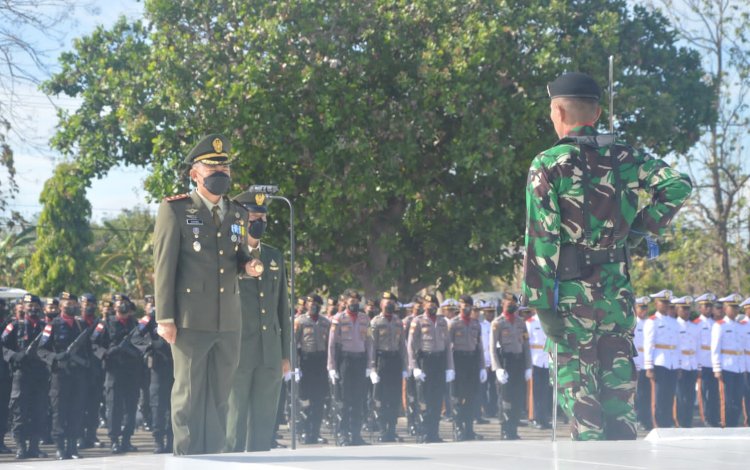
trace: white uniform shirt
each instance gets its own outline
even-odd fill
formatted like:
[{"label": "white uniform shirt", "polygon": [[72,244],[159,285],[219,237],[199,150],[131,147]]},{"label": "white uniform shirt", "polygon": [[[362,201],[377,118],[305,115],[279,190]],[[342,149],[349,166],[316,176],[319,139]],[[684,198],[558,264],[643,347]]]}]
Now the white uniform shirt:
[{"label": "white uniform shirt", "polygon": [[636,370],[641,370],[643,367],[644,359],[643,336],[643,329],[647,319],[637,318],[635,327],[634,332],[634,337],[633,342],[636,349],[637,355],[633,359]]},{"label": "white uniform shirt", "polygon": [[712,368],[711,357],[711,332],[714,321],[712,318],[701,315],[694,322],[699,329],[699,339],[700,343],[699,346],[698,361],[699,367]]},{"label": "white uniform shirt", "polygon": [[700,349],[700,327],[690,321],[686,321],[680,318],[676,318],[679,329],[680,368],[680,369],[689,371],[698,370],[698,359],[697,354]]},{"label": "white uniform shirt", "polygon": [[543,330],[537,314],[535,314],[528,319],[527,320],[527,328],[529,336],[529,340],[532,363],[533,366],[544,368],[549,368],[549,354],[544,349],[547,338]]},{"label": "white uniform shirt", "polygon": [[646,321],[644,325],[644,369],[648,370],[656,366],[660,366],[669,369],[678,369],[680,356],[678,346],[679,328],[676,319],[658,312]]},{"label": "white uniform shirt", "polygon": [[489,348],[491,324],[488,320],[482,319],[480,322],[481,329],[482,343],[484,354],[485,364],[485,368],[491,368],[491,361]]},{"label": "white uniform shirt", "polygon": [[744,372],[744,345],[745,341],[744,326],[737,322],[726,317],[721,320],[715,322],[712,328],[711,341],[711,355],[713,371],[718,372],[726,371],[731,372],[740,373]]}]

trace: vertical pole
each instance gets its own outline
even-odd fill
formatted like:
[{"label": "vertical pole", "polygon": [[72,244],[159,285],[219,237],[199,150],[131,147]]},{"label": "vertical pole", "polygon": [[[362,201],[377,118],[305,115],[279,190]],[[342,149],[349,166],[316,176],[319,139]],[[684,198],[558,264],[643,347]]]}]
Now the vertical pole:
[{"label": "vertical pole", "polygon": [[609,57],[609,130],[610,134],[614,134],[614,114],[613,109],[614,93],[613,89],[614,83],[613,77],[614,59],[611,54]]}]

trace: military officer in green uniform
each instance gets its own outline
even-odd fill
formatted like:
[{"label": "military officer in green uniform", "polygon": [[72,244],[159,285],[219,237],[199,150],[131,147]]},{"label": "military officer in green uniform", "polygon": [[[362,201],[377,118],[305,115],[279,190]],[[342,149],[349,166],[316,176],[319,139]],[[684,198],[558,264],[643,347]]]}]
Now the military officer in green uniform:
[{"label": "military officer in green uniform", "polygon": [[231,201],[225,196],[230,187],[230,174],[228,157],[229,143],[224,136],[214,134],[206,136],[189,152],[184,163],[190,165],[190,178],[197,186],[191,193],[168,197],[160,205],[155,225],[154,240],[155,291],[157,331],[172,347],[175,380],[172,392],[172,417],[175,455],[216,453],[224,450],[229,395],[239,360],[240,336],[242,321],[237,271],[244,268],[249,256],[243,240],[247,221],[247,211],[241,204]]},{"label": "military officer in green uniform", "polygon": [[248,209],[247,242],[252,260],[249,274],[241,274],[239,282],[242,312],[242,328],[239,367],[235,375],[229,400],[229,412],[227,432],[227,450],[231,452],[254,451],[266,451],[271,449],[283,375],[291,372],[289,363],[291,335],[290,311],[286,272],[282,253],[277,249],[260,241],[267,223],[266,195],[244,192],[234,199]]}]

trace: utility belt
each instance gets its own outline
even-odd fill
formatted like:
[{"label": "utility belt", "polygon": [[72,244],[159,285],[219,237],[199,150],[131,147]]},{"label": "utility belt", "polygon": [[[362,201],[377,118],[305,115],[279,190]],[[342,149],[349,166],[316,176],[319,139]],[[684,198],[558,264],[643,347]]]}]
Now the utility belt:
[{"label": "utility belt", "polygon": [[355,359],[353,360],[361,359],[365,359],[366,357],[366,353],[364,352],[350,352],[345,351],[341,352],[341,358],[344,359]]},{"label": "utility belt", "polygon": [[591,248],[583,245],[567,243],[561,245],[560,250],[557,272],[558,280],[563,281],[576,280],[585,277],[585,270],[594,266],[610,263],[622,263],[628,261],[628,256],[627,249],[622,246],[616,246],[605,248]]},{"label": "utility belt", "polygon": [[429,360],[444,360],[446,355],[445,351],[434,352],[430,352],[420,351],[418,355],[418,359],[420,364],[424,364],[424,361]]},{"label": "utility belt", "polygon": [[325,358],[327,355],[327,351],[323,350],[324,351],[315,351],[305,352],[303,350],[300,354],[300,358],[305,359],[318,359]]}]

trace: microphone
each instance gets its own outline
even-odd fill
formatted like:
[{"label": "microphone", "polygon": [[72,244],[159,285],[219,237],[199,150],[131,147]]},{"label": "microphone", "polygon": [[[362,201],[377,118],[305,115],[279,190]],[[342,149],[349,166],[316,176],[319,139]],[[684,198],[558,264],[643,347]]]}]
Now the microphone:
[{"label": "microphone", "polygon": [[276,185],[251,185],[247,190],[247,192],[254,193],[262,193],[267,195],[271,195],[275,194],[279,192],[279,187]]}]

